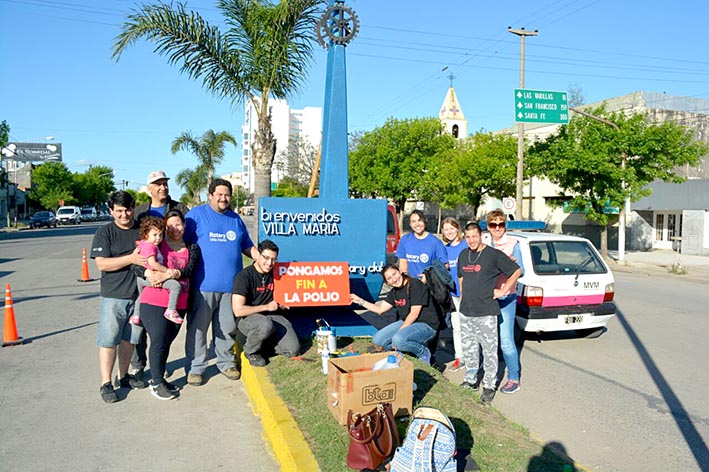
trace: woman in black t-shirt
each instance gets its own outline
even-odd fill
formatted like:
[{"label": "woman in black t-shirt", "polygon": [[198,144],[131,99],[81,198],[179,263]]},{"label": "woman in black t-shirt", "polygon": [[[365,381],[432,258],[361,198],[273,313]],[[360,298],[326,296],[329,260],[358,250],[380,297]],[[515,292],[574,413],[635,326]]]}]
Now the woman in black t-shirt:
[{"label": "woman in black t-shirt", "polygon": [[387,264],[382,272],[385,281],[391,288],[385,299],[375,304],[364,300],[355,293],[350,295],[352,301],[377,314],[383,314],[392,308],[396,308],[397,320],[381,329],[374,335],[372,340],[373,344],[387,350],[396,349],[413,354],[426,364],[430,364],[431,353],[427,346],[428,341],[432,340],[439,328],[440,318],[427,286],[418,280],[400,272],[397,266],[392,264]]}]

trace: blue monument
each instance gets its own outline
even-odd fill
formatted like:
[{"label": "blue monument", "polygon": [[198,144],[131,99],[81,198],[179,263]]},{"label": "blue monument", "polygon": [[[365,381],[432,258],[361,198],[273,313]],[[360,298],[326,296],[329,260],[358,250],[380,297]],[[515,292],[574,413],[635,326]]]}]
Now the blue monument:
[{"label": "blue monument", "polygon": [[[341,1],[331,0],[317,27],[318,40],[328,50],[324,108],[322,150],[319,194],[318,198],[260,198],[258,208],[258,240],[271,239],[281,247],[279,262],[349,262],[351,291],[371,301],[378,298],[383,283],[380,273],[385,261],[387,202],[383,200],[350,199],[348,180],[348,146],[347,99],[345,47],[357,33],[358,21],[354,12]],[[338,335],[364,335],[374,333],[374,328],[362,319],[359,326],[352,326],[353,310],[335,307],[319,308],[332,326],[338,326],[348,316],[350,327],[346,330],[338,329]]]}]

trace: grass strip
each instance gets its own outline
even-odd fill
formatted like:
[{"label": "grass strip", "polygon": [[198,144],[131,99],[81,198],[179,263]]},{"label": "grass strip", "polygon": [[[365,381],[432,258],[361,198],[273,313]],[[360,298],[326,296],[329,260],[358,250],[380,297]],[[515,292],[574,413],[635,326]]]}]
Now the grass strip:
[{"label": "grass strip", "polygon": [[[414,406],[428,406],[438,408],[449,416],[456,429],[458,457],[467,459],[466,470],[501,471],[552,471],[567,472],[575,470],[571,462],[533,440],[524,429],[505,418],[493,407],[480,402],[479,394],[452,384],[437,370],[410,357],[415,366],[414,377],[417,389],[414,393]],[[346,461],[349,439],[346,428],[340,425],[328,410],[326,403],[327,376],[322,374],[320,356],[314,346],[308,346],[301,362],[276,356],[267,368],[270,378],[304,435],[318,463],[320,470],[324,472],[341,472],[347,470]],[[341,350],[351,344],[356,351],[365,352],[370,343],[368,339],[358,339],[338,338],[338,346]],[[405,422],[398,422],[400,433],[403,440],[409,419]]]}]

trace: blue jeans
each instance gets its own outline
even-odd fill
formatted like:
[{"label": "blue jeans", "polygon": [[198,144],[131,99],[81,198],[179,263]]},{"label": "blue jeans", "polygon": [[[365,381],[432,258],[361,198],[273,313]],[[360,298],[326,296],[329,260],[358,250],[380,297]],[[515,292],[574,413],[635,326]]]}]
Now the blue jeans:
[{"label": "blue jeans", "polygon": [[514,333],[516,306],[516,294],[512,294],[503,298],[499,298],[498,301],[500,308],[502,314],[498,317],[499,323],[500,348],[508,371],[508,380],[520,381],[520,368],[519,359],[514,337]]},{"label": "blue jeans", "polygon": [[143,331],[142,326],[132,325],[128,323],[128,319],[132,316],[135,303],[135,299],[122,299],[101,297],[100,308],[100,315],[97,342],[97,347],[112,348],[118,345],[124,340],[133,344],[137,344]]},{"label": "blue jeans", "polygon": [[401,351],[413,354],[418,358],[422,358],[427,348],[426,343],[432,339],[436,333],[434,329],[427,324],[422,322],[416,322],[406,328],[400,329],[403,324],[403,320],[398,320],[386,326],[375,333],[372,339],[373,344],[381,347],[386,350],[397,349]]}]

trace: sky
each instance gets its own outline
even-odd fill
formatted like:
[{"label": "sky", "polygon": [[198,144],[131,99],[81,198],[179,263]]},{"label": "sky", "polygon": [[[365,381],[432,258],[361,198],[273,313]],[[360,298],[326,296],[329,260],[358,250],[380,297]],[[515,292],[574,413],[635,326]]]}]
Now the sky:
[{"label": "sky", "polygon": [[[468,133],[511,127],[514,122],[513,90],[520,85],[520,38],[508,32],[507,27],[538,30],[538,36],[526,37],[525,88],[563,91],[575,86],[589,103],[638,91],[658,92],[678,96],[709,98],[709,63],[704,24],[709,14],[708,2],[694,0],[661,1],[657,0],[557,0],[497,1],[347,0],[361,22],[358,34],[346,48],[349,131],[368,131],[384,124],[388,118],[435,117],[452,82],[468,123]],[[196,158],[187,152],[171,155],[171,142],[185,130],[200,135],[208,129],[228,131],[237,138],[238,148],[229,145],[218,175],[239,170],[243,105],[234,106],[215,98],[156,53],[150,43],[142,41],[128,48],[118,62],[111,58],[112,46],[125,18],[137,3],[121,0],[0,0],[1,33],[0,38],[0,119],[9,122],[11,141],[42,142],[47,135],[63,145],[63,160],[72,172],[84,172],[90,164],[113,167],[116,182],[128,181],[128,187],[138,189],[152,170],[162,169],[172,178],[183,169],[196,167]],[[323,106],[327,51],[316,45],[314,60],[303,87],[289,99],[290,107]],[[187,5],[213,23],[225,27],[213,0],[188,0]],[[175,182],[170,187],[174,198],[182,193]]]}]

